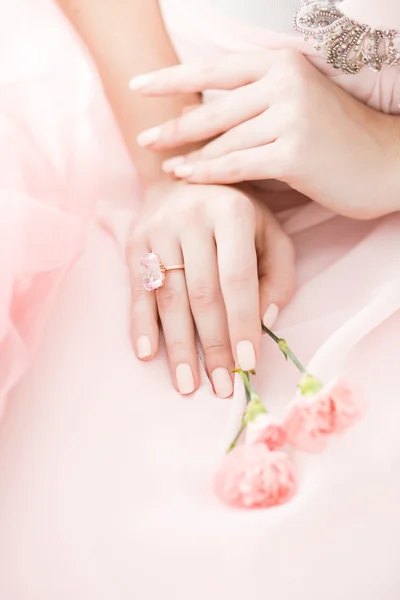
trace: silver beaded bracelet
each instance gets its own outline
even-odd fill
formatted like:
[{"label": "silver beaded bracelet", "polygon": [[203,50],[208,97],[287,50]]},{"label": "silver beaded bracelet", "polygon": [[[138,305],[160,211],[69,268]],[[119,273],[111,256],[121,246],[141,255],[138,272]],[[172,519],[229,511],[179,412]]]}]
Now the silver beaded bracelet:
[{"label": "silver beaded bracelet", "polygon": [[356,22],[347,17],[338,9],[334,0],[306,0],[300,8],[294,18],[294,28],[303,35],[306,41],[312,40],[314,44],[314,49],[324,55],[328,63],[347,74],[357,74],[365,65],[376,72],[380,71],[384,65],[391,67],[400,66],[400,33],[393,30],[378,30]]}]

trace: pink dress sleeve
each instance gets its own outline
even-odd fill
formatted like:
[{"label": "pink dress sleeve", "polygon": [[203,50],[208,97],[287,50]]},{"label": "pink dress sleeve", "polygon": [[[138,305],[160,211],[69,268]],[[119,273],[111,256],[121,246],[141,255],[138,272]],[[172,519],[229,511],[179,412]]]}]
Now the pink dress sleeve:
[{"label": "pink dress sleeve", "polygon": [[388,30],[393,29],[400,31],[400,5],[398,0],[344,0],[338,4],[340,9],[347,17],[368,25],[376,29]]}]

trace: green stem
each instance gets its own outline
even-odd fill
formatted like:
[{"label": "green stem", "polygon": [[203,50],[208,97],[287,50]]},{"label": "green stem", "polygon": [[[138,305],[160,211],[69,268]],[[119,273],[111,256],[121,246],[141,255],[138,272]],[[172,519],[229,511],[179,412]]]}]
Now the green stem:
[{"label": "green stem", "polygon": [[237,434],[236,436],[230,445],[227,450],[227,453],[231,452],[235,447],[246,426],[244,422],[243,422],[240,429]]},{"label": "green stem", "polygon": [[265,333],[270,337],[278,344],[279,344],[280,338],[279,338],[269,329],[263,324],[262,323],[262,328]]},{"label": "green stem", "polygon": [[305,368],[297,358],[293,352],[292,352],[287,343],[284,339],[278,337],[262,323],[262,328],[265,333],[277,344],[282,352],[286,358],[290,359],[292,362],[302,374],[306,374],[307,372]]},{"label": "green stem", "polygon": [[251,396],[253,392],[254,394],[254,390],[251,384],[250,379],[248,372],[242,371],[241,369],[237,369],[236,372],[241,376],[244,383],[246,395],[246,400],[248,404],[251,400]]}]

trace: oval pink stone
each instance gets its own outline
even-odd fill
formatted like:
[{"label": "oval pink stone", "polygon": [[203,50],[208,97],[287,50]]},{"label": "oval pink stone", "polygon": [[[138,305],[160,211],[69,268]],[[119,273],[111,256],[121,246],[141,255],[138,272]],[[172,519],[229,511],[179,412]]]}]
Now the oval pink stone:
[{"label": "oval pink stone", "polygon": [[154,253],[150,253],[141,259],[140,264],[140,268],[143,285],[146,291],[153,291],[161,287],[165,280],[165,272],[161,269],[158,256]]}]

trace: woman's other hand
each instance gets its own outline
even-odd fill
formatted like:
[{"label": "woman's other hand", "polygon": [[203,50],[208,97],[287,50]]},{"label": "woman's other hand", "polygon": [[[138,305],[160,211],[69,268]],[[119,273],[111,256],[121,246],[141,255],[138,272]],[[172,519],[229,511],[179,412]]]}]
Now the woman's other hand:
[{"label": "woman's other hand", "polygon": [[184,92],[199,92],[209,89],[231,90],[224,95],[153,130],[152,137],[146,132],[137,139],[152,149],[172,148],[194,141],[210,140],[202,149],[166,162],[163,168],[188,181],[200,183],[232,183],[245,180],[276,179],[284,182],[315,201],[343,215],[360,219],[376,217],[400,209],[398,180],[400,149],[400,119],[376,111],[360,103],[312,66],[302,55],[293,51],[277,50],[254,54],[250,52],[222,57],[212,66],[180,66],[167,69],[134,80],[131,87],[146,95],[168,95]]}]

